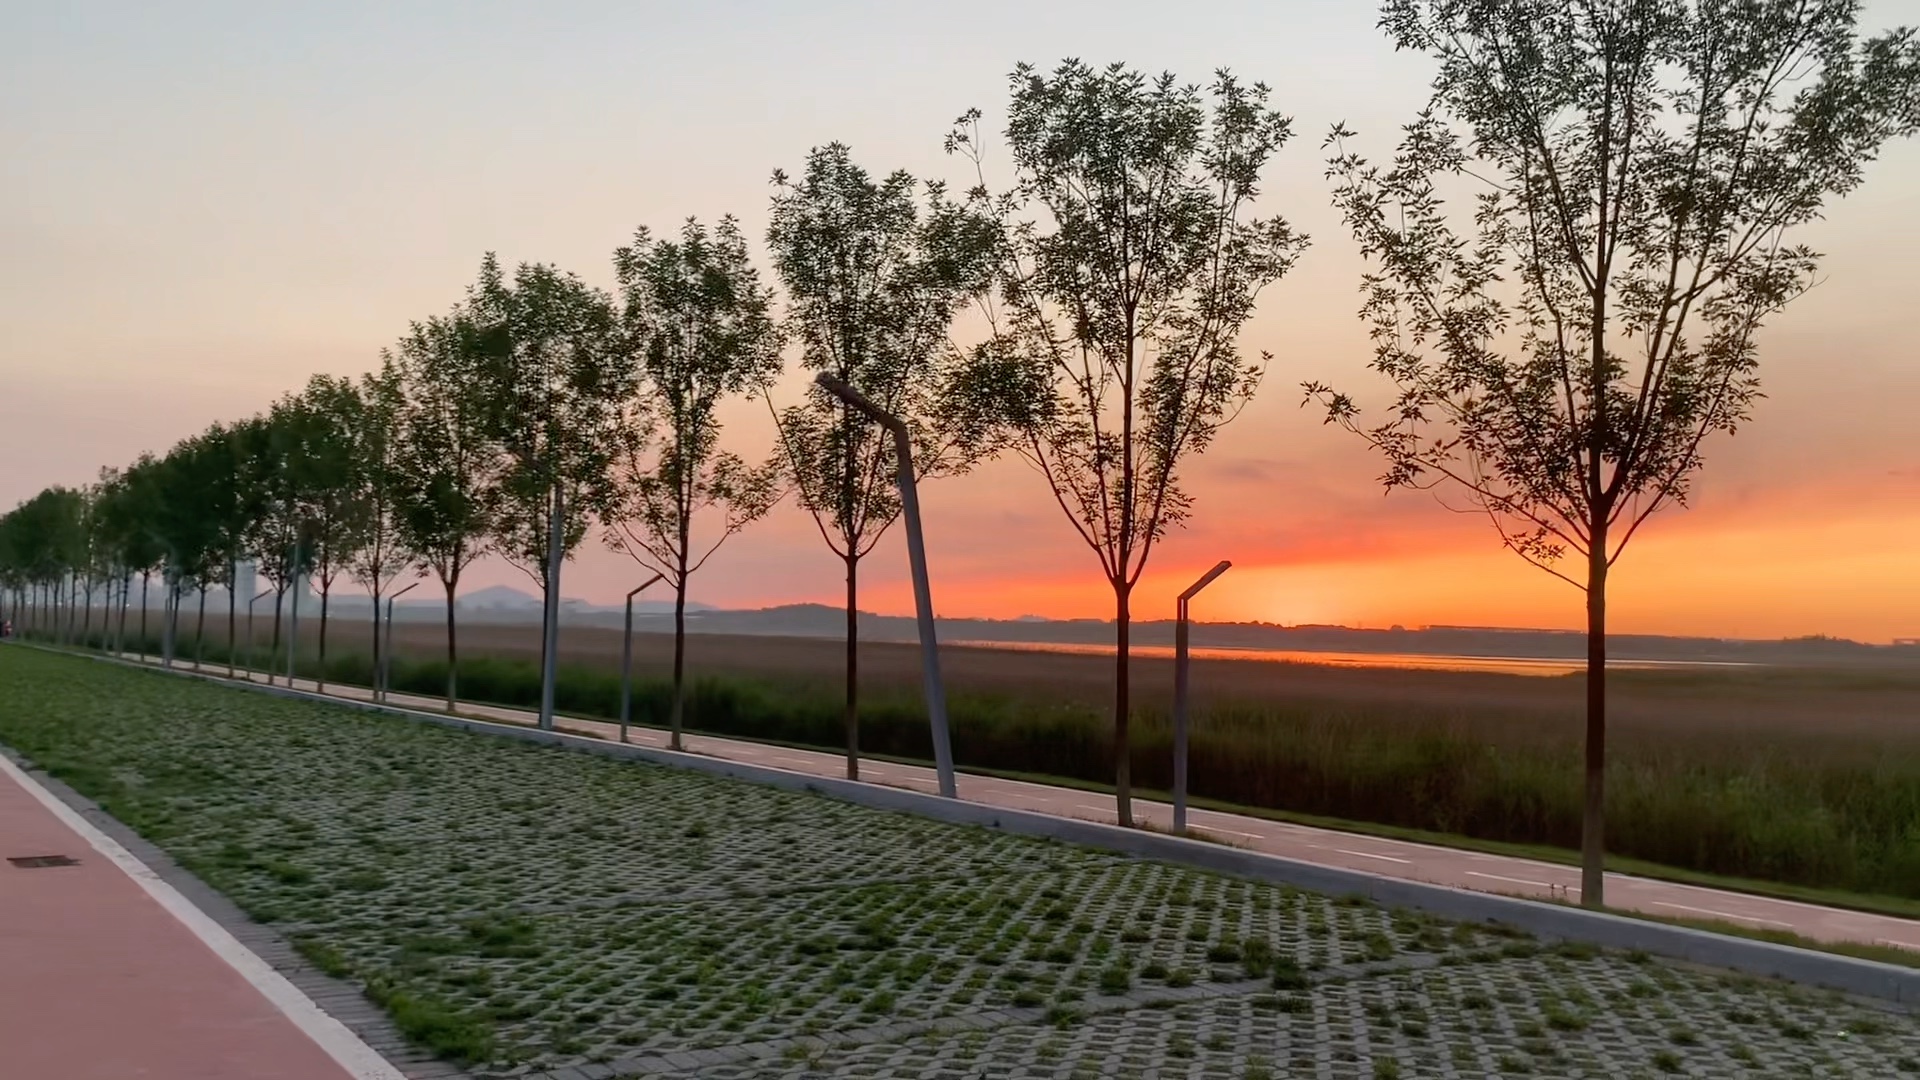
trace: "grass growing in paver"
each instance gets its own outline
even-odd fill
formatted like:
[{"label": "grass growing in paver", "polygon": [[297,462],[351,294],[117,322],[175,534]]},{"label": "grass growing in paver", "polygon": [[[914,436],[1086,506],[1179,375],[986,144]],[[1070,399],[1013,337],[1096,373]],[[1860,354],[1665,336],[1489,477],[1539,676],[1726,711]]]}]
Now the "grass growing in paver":
[{"label": "grass growing in paver", "polygon": [[[1411,1076],[1450,1075],[1879,1075],[1920,1055],[1915,1021],[1776,987],[1729,982],[1577,946],[1555,947],[1336,898],[852,806],[826,799],[9,648],[0,651],[0,739],[93,798],[297,944],[317,967],[361,984],[414,1041],[489,1074],[606,1062],[817,1035],[828,1041],[687,1071],[701,1076],[972,1075]],[[929,1031],[935,1021],[987,1016],[982,1031]]]}]

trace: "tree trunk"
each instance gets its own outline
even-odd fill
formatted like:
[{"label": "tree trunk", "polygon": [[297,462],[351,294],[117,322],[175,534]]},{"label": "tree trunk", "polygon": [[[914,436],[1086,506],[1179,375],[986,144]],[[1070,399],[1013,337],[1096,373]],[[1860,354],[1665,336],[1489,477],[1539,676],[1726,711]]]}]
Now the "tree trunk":
[{"label": "tree trunk", "polygon": [[318,634],[318,653],[316,677],[316,692],[325,693],[327,632],[330,590],[330,585],[323,581],[320,597],[321,601],[320,618]]},{"label": "tree trunk", "polygon": [[551,730],[555,728],[558,632],[561,579],[561,567],[564,557],[564,491],[557,482],[553,488],[549,505],[550,521],[543,581],[543,604],[541,690],[538,724],[542,729]]},{"label": "tree trunk", "polygon": [[146,647],[148,639],[148,630],[149,592],[151,571],[147,570],[142,572],[142,607],[140,621],[139,650],[140,658],[144,661],[146,654]]},{"label": "tree trunk", "polygon": [[446,711],[450,713],[455,710],[457,697],[457,680],[456,676],[457,658],[456,637],[455,592],[457,585],[457,579],[445,581],[446,597],[446,638],[447,660]]},{"label": "tree trunk", "polygon": [[859,780],[858,723],[858,635],[857,612],[857,575],[858,555],[845,556],[847,597],[846,606],[845,704],[844,721],[845,726],[847,779]]},{"label": "tree trunk", "polygon": [[687,580],[683,559],[676,585],[675,614],[675,639],[673,669],[673,697],[670,712],[670,748],[675,751],[683,751],[682,731],[684,704],[685,605]]},{"label": "tree trunk", "polygon": [[1129,658],[1130,654],[1130,584],[1118,580],[1115,584],[1116,608],[1116,633],[1114,742],[1117,814],[1119,825],[1132,827],[1129,726],[1130,710]]},{"label": "tree trunk", "polygon": [[1594,908],[1604,907],[1604,823],[1606,723],[1606,642],[1607,520],[1598,513],[1592,523],[1587,592],[1588,635],[1584,812],[1582,836],[1582,905]]},{"label": "tree trunk", "polygon": [[202,667],[207,590],[205,585],[201,584],[198,589],[198,610],[196,628],[196,637],[194,651],[194,670],[199,671]]}]

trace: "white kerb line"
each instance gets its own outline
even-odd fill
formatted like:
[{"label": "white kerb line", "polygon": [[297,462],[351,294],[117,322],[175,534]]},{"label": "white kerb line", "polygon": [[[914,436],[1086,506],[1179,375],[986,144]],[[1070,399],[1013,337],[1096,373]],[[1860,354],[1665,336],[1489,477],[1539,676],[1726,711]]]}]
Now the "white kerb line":
[{"label": "white kerb line", "polygon": [[326,1013],[295,986],[131,853],[42,786],[4,755],[0,755],[0,771],[15,781],[109,861],[113,863],[265,997],[356,1080],[405,1080],[404,1075],[337,1019]]}]

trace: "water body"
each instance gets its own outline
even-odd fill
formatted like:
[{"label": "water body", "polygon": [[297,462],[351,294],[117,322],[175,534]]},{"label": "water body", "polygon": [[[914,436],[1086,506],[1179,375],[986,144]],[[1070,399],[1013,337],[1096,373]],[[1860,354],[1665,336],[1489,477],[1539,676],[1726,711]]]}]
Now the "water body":
[{"label": "water body", "polygon": [[[1310,664],[1342,667],[1477,672],[1547,677],[1585,672],[1585,659],[1573,659],[1284,650],[1244,648],[1195,647],[1188,650],[1194,659]],[[1112,656],[1114,649],[1112,645],[959,640],[944,644],[967,647],[1020,651]],[[1609,670],[1676,670],[1741,669],[1762,666],[1748,662],[1672,660],[1609,659]],[[1166,646],[1134,645],[1130,651],[1133,656],[1171,658],[1175,650]]]}]

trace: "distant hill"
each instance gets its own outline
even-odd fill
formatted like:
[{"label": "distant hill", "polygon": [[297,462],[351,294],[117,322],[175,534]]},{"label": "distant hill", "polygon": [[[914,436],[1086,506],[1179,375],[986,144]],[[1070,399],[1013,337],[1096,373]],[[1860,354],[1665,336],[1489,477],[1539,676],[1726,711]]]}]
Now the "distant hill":
[{"label": "distant hill", "polygon": [[[1362,629],[1331,625],[1253,623],[1193,623],[1191,644],[1200,648],[1576,660],[1585,656],[1585,636],[1578,631],[1441,625],[1416,628]],[[1820,635],[1780,640],[1767,640],[1610,634],[1608,651],[1615,660],[1718,662],[1822,666],[1866,664],[1920,665],[1920,644],[1909,638],[1896,645],[1875,645]],[[793,604],[753,610],[725,610],[689,601],[689,632],[743,635],[838,637],[845,633],[844,609],[821,604]],[[1099,619],[1055,620],[1024,614],[1014,619],[939,618],[936,629],[942,641],[1021,644],[1112,645],[1113,624]],[[490,586],[459,597],[457,604],[461,617],[485,621],[520,622],[540,620],[539,596],[510,586]],[[911,642],[918,639],[915,618],[860,612],[858,619],[863,640]],[[623,607],[565,599],[562,612],[563,624],[620,627]],[[410,621],[444,618],[444,605],[428,582],[397,605],[397,617]],[[636,630],[659,632],[671,629],[672,602],[657,599],[635,602]],[[1135,622],[1131,640],[1143,646],[1172,646],[1175,626],[1171,619]],[[343,594],[332,599],[334,612],[365,611],[366,597]],[[303,614],[318,610],[311,595],[301,600]]]},{"label": "distant hill", "polygon": [[[494,585],[461,595],[457,598],[456,607],[461,613],[479,616],[501,616],[522,615],[537,619],[541,615],[542,601],[539,595],[510,586]],[[624,612],[624,604],[597,605],[581,599],[562,596],[563,618],[594,614],[620,614]],[[647,599],[636,598],[634,609],[636,613],[672,613],[672,600]],[[431,606],[435,611],[444,611],[444,602],[436,599],[417,601],[401,601],[402,604]],[[714,611],[711,606],[689,600],[688,611]]]},{"label": "distant hill", "polygon": [[[1585,636],[1582,632],[1516,628],[1434,626],[1419,628],[1363,629],[1324,625],[1286,626],[1268,623],[1194,623],[1191,631],[1192,645],[1207,648],[1578,660],[1585,656]],[[1638,635],[1609,635],[1609,650],[1614,659],[1809,665],[1868,663],[1920,664],[1920,645],[1881,646],[1821,636],[1784,640],[1751,640]],[[1104,619],[1050,620],[1025,616],[1009,620],[939,618],[936,627],[940,640],[1019,644],[1112,645],[1114,624]],[[840,637],[845,631],[845,609],[819,604],[798,604],[748,611],[708,609],[689,614],[689,632],[752,635]],[[859,613],[860,633],[866,641],[917,641],[917,623],[912,617]],[[1135,622],[1131,638],[1138,645],[1171,647],[1175,636],[1172,619]],[[569,614],[567,621],[619,626],[618,612]],[[657,632],[671,624],[667,616],[651,613],[636,620],[636,629]]]}]

